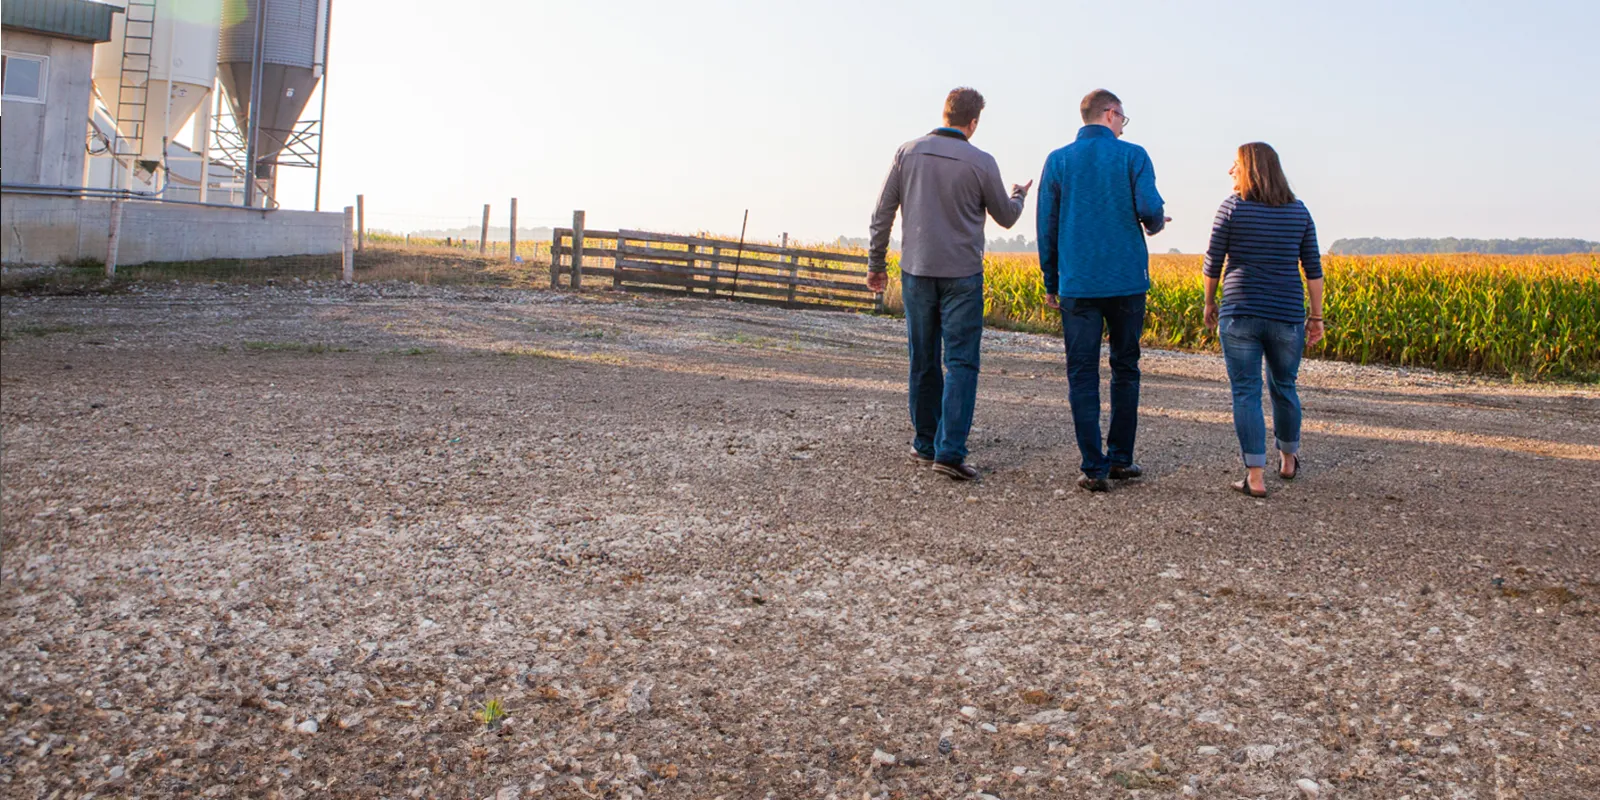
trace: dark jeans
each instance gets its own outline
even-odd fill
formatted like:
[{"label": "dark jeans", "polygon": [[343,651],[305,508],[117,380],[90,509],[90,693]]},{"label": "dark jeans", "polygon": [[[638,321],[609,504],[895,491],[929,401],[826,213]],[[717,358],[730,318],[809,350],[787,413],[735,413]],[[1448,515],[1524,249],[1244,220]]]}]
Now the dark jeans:
[{"label": "dark jeans", "polygon": [[1231,316],[1220,319],[1219,334],[1232,391],[1233,416],[1244,462],[1247,467],[1264,467],[1266,463],[1266,430],[1261,401],[1263,360],[1270,379],[1267,384],[1273,408],[1273,424],[1277,449],[1293,455],[1299,452],[1302,412],[1296,386],[1298,369],[1305,344],[1304,323],[1289,323],[1248,316]]},{"label": "dark jeans", "polygon": [[922,455],[946,463],[962,463],[967,455],[966,441],[972,424],[977,387],[983,319],[983,274],[962,278],[927,278],[903,273],[901,286],[909,344],[909,409],[915,432],[913,447]]},{"label": "dark jeans", "polygon": [[[1070,405],[1081,458],[1081,472],[1093,478],[1106,478],[1111,467],[1132,465],[1136,434],[1140,378],[1138,363],[1145,312],[1145,294],[1101,298],[1060,298],[1066,356]],[[1103,453],[1100,423],[1099,360],[1102,337],[1109,336],[1110,387],[1110,426]]]}]

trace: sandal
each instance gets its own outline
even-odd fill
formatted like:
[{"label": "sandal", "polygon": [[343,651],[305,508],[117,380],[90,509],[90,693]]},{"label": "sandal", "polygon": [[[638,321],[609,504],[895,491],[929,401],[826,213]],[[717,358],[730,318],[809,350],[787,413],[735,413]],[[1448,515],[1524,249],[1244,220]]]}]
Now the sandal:
[{"label": "sandal", "polygon": [[1254,498],[1263,498],[1267,497],[1267,493],[1264,489],[1258,492],[1250,487],[1248,481],[1248,476],[1246,479],[1232,483],[1230,487],[1234,490]]},{"label": "sandal", "polygon": [[[1294,480],[1298,475],[1302,463],[1297,454],[1280,454],[1280,464],[1279,477],[1284,480]],[[1284,459],[1284,455],[1293,462],[1293,469],[1285,471],[1283,467]]]}]

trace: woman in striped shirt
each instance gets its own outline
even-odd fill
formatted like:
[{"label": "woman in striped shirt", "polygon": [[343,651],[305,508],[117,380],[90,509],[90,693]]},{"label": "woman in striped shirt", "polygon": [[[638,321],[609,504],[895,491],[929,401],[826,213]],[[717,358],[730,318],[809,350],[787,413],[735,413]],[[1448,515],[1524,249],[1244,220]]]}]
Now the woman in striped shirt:
[{"label": "woman in striped shirt", "polygon": [[[1235,191],[1218,210],[1204,263],[1205,325],[1218,329],[1231,386],[1233,416],[1246,470],[1246,477],[1232,488],[1253,497],[1265,497],[1266,431],[1261,402],[1262,362],[1266,362],[1276,444],[1280,455],[1279,476],[1287,481],[1298,475],[1302,413],[1295,382],[1303,349],[1323,338],[1323,281],[1314,223],[1305,206],[1293,196],[1275,150],[1260,142],[1241,145],[1231,170]],[[1220,308],[1216,298],[1219,281],[1223,287]],[[1310,300],[1310,314],[1306,309],[1306,294]]]}]

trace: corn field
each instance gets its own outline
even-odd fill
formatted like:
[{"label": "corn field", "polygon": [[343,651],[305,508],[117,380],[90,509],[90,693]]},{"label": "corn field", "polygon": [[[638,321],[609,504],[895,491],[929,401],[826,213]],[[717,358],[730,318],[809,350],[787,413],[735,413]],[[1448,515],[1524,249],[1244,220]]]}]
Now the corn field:
[{"label": "corn field", "polygon": [[[1332,256],[1324,257],[1326,337],[1308,355],[1336,360],[1469,371],[1527,379],[1600,381],[1600,259],[1593,255],[1549,256],[1460,255]],[[1217,349],[1216,336],[1204,327],[1200,255],[1159,255],[1151,257],[1145,344],[1180,349]],[[1058,314],[1044,305],[1044,290],[1036,255],[1001,253],[986,255],[986,319],[993,326],[1056,334],[1060,332]],[[897,281],[892,279],[888,307],[900,311]]]}]

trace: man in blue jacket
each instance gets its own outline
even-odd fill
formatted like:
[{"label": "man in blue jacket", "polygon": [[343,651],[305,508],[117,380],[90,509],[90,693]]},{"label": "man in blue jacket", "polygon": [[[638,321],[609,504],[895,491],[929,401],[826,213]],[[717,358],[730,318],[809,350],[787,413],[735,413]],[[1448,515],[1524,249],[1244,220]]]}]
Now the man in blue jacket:
[{"label": "man in blue jacket", "polygon": [[[1139,478],[1142,469],[1133,461],[1140,377],[1138,363],[1149,281],[1148,252],[1143,236],[1157,234],[1167,222],[1149,156],[1142,147],[1119,140],[1129,121],[1117,96],[1100,88],[1085,96],[1079,109],[1084,123],[1074,142],[1049,154],[1043,169],[1037,211],[1038,246],[1048,305],[1061,313],[1066,353],[1070,406],[1082,460],[1079,487],[1095,492],[1109,491],[1109,479]],[[1110,428],[1102,451],[1099,386],[1099,352],[1103,335],[1109,337],[1110,385]]]}]

